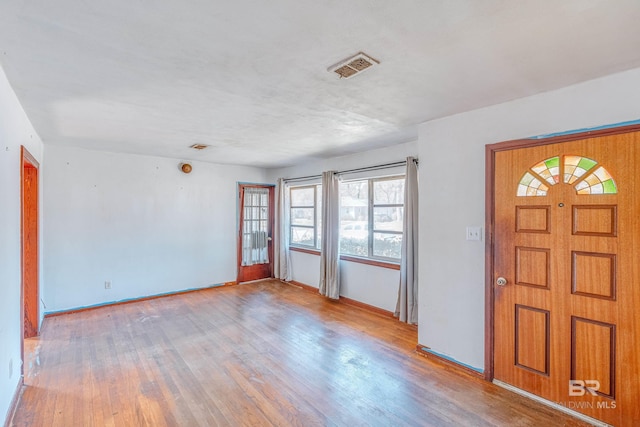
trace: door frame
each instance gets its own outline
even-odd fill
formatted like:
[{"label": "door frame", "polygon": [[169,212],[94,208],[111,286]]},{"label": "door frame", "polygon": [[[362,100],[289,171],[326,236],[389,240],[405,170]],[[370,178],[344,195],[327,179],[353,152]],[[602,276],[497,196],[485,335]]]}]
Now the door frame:
[{"label": "door frame", "polygon": [[485,145],[485,242],[485,359],[484,376],[486,381],[494,381],[494,327],[494,271],[495,223],[495,179],[495,156],[497,152],[527,148],[591,138],[635,132],[640,131],[640,124],[635,124],[624,126],[614,127],[603,129],[582,131],[537,139],[525,139],[513,140]]},{"label": "door frame", "polygon": [[244,204],[244,188],[249,187],[269,188],[269,196],[268,200],[269,206],[269,238],[268,245],[269,263],[270,277],[273,277],[274,265],[274,258],[273,235],[275,223],[275,184],[248,183],[242,182],[238,182],[237,189],[238,202],[237,203],[237,226],[236,230],[237,242],[237,263],[236,284],[241,283],[242,245],[243,226],[244,214],[243,210]]},{"label": "door frame", "polygon": [[[24,344],[26,330],[25,326],[28,314],[28,311],[35,311],[36,319],[29,319],[35,327],[35,336],[39,336],[39,328],[40,312],[39,307],[40,295],[39,291],[40,273],[39,269],[40,257],[39,251],[40,235],[40,208],[39,204],[40,188],[40,182],[39,163],[31,153],[23,146],[21,146],[20,165],[20,227],[21,245],[20,249],[21,269],[20,308],[20,315],[21,325],[20,329],[21,343],[21,358],[24,363]],[[25,219],[26,203],[35,203],[36,218],[34,226],[36,235],[35,242],[35,248],[32,248],[35,255],[35,263],[26,262],[25,258],[26,246],[26,241],[25,236],[28,230],[26,229],[32,225],[25,223]],[[26,169],[31,169],[35,170],[36,187],[35,190],[35,199],[32,197],[25,197],[25,191]],[[27,283],[25,279],[28,274],[27,269],[35,276],[35,283]],[[25,303],[30,304],[31,310],[25,310]],[[35,294],[35,298],[27,298],[24,296]],[[22,362],[21,373],[24,376],[24,364]]]}]

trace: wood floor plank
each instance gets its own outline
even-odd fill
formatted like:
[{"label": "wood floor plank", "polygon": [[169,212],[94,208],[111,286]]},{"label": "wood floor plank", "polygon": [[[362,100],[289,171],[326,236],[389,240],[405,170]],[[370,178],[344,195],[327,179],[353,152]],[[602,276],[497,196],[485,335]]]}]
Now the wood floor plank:
[{"label": "wood floor plank", "polygon": [[25,387],[12,426],[330,426],[586,426],[580,421],[498,387],[430,361],[416,353],[417,328],[357,307],[337,303],[293,286],[274,280],[208,290],[46,318],[41,335],[25,346]]}]

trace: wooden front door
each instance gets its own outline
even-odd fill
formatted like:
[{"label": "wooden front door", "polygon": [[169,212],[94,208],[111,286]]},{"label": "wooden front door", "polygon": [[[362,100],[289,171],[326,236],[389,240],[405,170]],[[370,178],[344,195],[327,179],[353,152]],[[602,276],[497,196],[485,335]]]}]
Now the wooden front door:
[{"label": "wooden front door", "polygon": [[238,283],[272,277],[273,267],[273,254],[272,235],[274,216],[274,186],[240,184],[239,189],[239,221],[238,244]]},{"label": "wooden front door", "polygon": [[586,415],[617,426],[640,426],[640,181],[636,167],[640,158],[640,133],[622,133],[538,146],[497,151],[495,156],[493,230],[494,362],[494,378]]}]

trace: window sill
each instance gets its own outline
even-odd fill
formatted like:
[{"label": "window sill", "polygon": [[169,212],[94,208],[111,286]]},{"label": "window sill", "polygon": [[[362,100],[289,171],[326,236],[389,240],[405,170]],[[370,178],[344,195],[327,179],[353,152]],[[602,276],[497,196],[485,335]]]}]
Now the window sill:
[{"label": "window sill", "polygon": [[400,265],[392,262],[374,259],[368,258],[364,258],[355,256],[347,255],[341,255],[340,258],[341,260],[351,262],[365,264],[385,268],[396,270],[400,270]]},{"label": "window sill", "polygon": [[316,255],[320,256],[320,251],[316,249],[312,248],[307,248],[296,246],[290,246],[289,248],[291,252],[292,251],[310,254]]},{"label": "window sill", "polygon": [[[396,270],[400,270],[400,265],[396,263],[374,259],[360,257],[348,255],[341,255],[340,259],[344,261],[357,263],[369,265]],[[320,251],[316,249],[305,248],[290,246],[290,251],[305,253],[320,256]]]}]

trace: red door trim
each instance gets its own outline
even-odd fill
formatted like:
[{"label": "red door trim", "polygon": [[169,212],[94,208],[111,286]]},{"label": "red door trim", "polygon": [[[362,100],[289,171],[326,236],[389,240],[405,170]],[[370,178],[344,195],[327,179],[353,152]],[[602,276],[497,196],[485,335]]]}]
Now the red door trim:
[{"label": "red door trim", "polygon": [[484,376],[487,381],[492,381],[494,377],[494,292],[493,276],[494,262],[493,256],[494,246],[494,232],[495,228],[494,217],[495,202],[494,198],[495,184],[494,180],[495,172],[495,156],[496,152],[547,145],[609,135],[615,135],[640,131],[640,124],[631,125],[583,132],[538,139],[523,139],[507,141],[485,145],[485,228],[486,232],[485,245],[485,363]]},{"label": "red door trim", "polygon": [[[24,361],[24,337],[38,336],[39,332],[39,226],[39,163],[24,146],[21,146],[20,167],[20,205],[21,213],[20,217],[21,247],[21,280],[20,295],[21,343],[21,357]],[[26,211],[35,210],[35,221],[25,221]],[[29,174],[35,179],[35,186],[27,189],[25,183]],[[26,238],[27,233],[36,234],[33,243],[33,247],[27,247],[28,242]],[[35,329],[27,330],[26,324],[33,325]],[[24,258],[29,255],[33,255],[35,260]],[[30,313],[35,313],[35,318],[30,318]],[[29,309],[25,310],[25,304],[29,304]],[[21,371],[24,376],[24,362]],[[32,194],[25,194],[29,190]],[[27,280],[29,276],[34,280]]]},{"label": "red door trim", "polygon": [[[269,188],[269,226],[269,237],[273,237],[275,208],[274,204],[275,200],[275,185],[271,184],[258,184],[238,183],[238,215],[237,238],[237,274],[236,283],[239,283],[259,279],[250,278],[246,279],[242,273],[241,269],[242,259],[242,230],[244,218],[244,189],[248,187],[261,188]],[[269,277],[273,277],[273,260],[274,258],[273,239],[268,242],[269,270]]]}]

